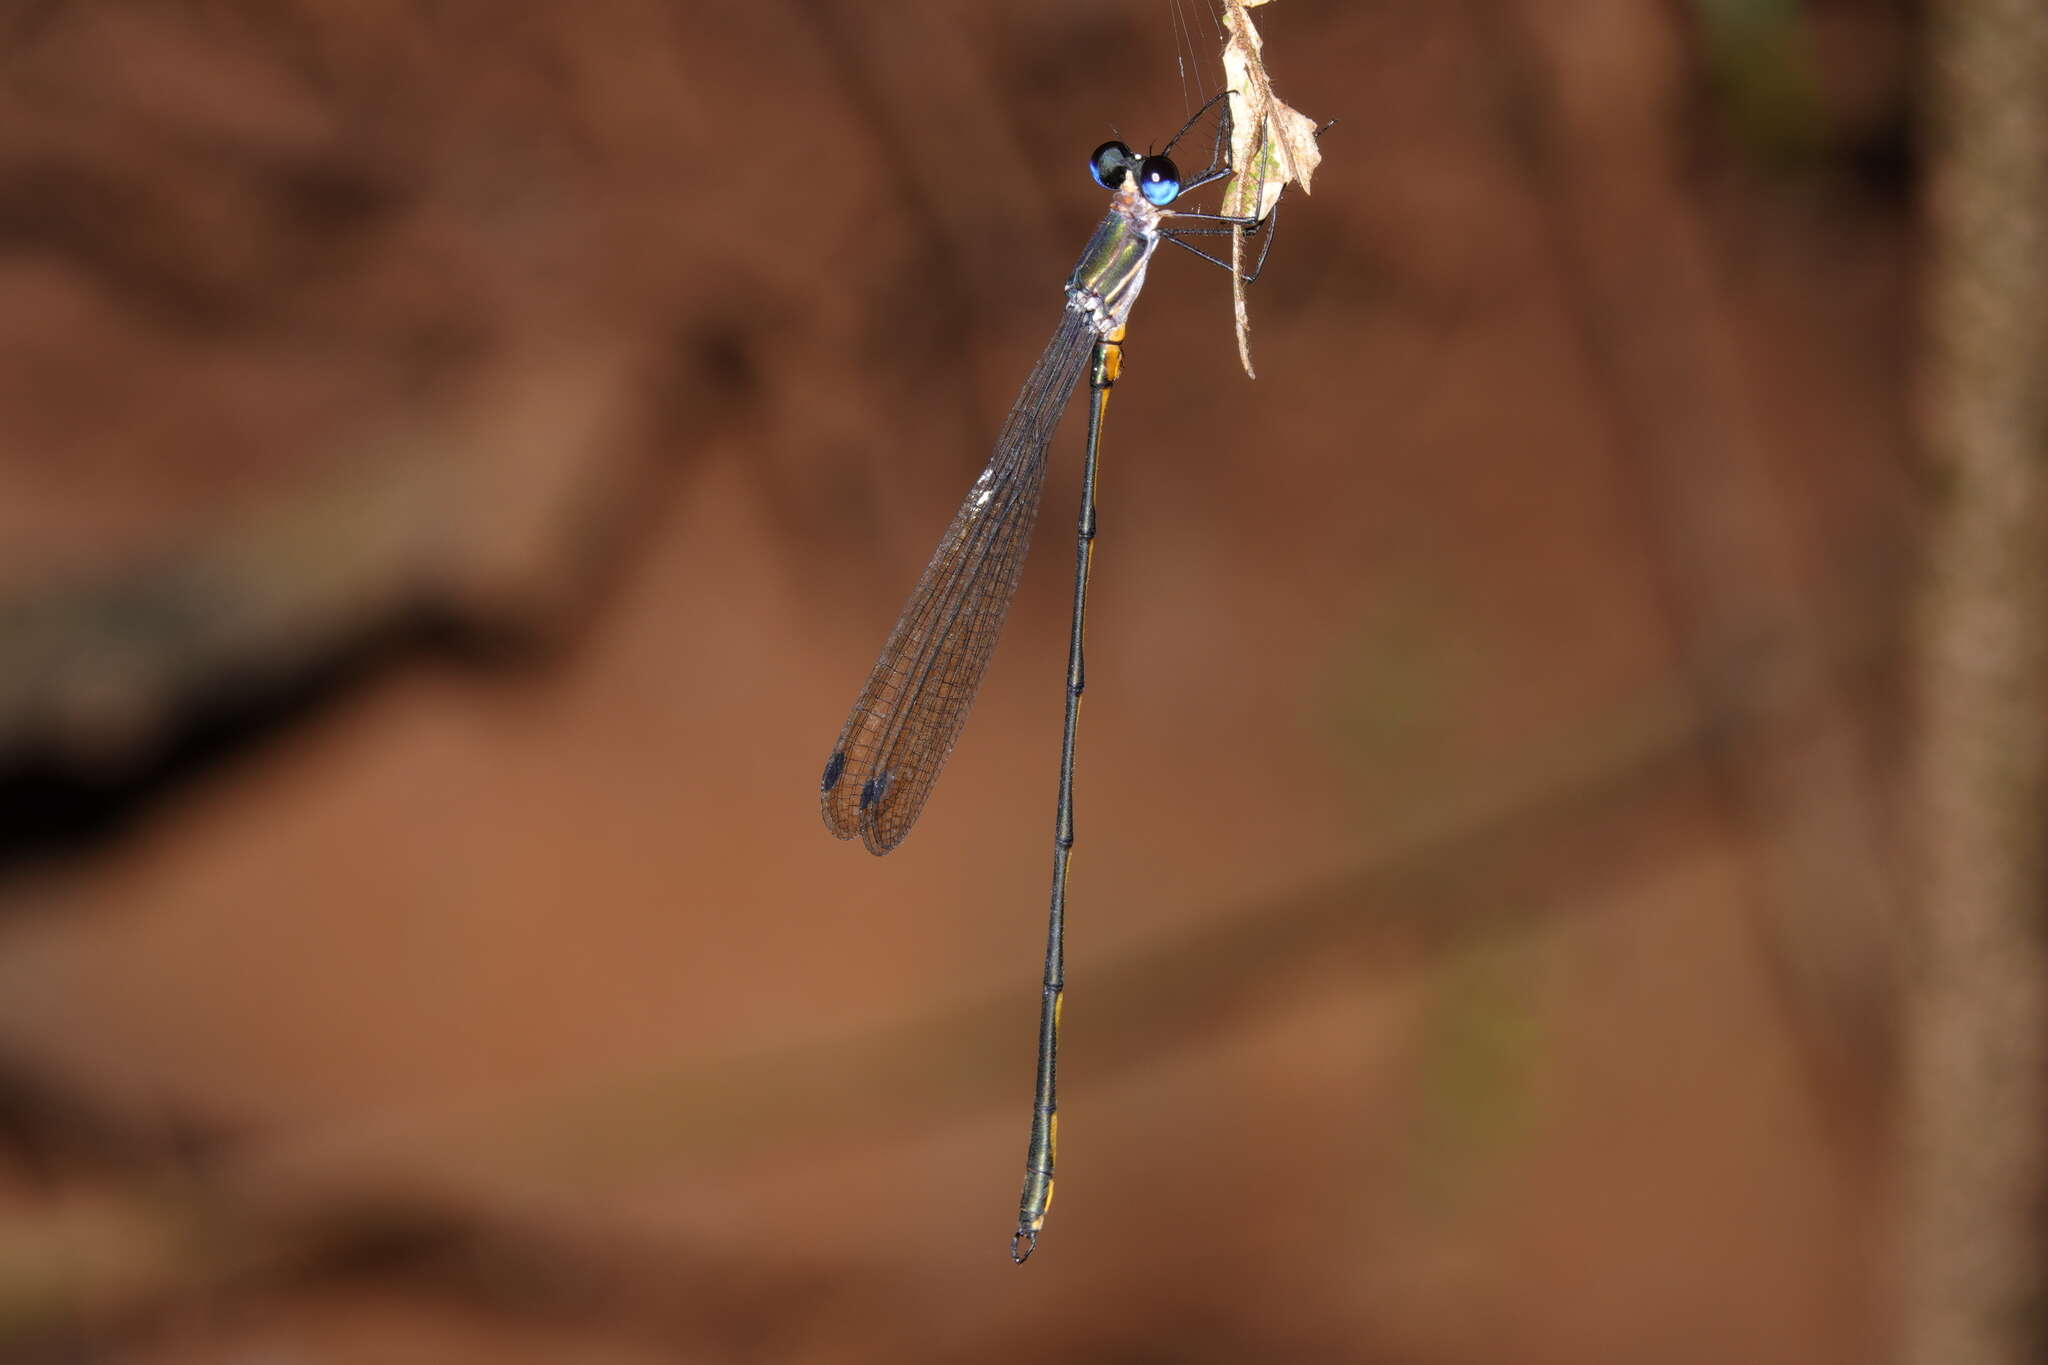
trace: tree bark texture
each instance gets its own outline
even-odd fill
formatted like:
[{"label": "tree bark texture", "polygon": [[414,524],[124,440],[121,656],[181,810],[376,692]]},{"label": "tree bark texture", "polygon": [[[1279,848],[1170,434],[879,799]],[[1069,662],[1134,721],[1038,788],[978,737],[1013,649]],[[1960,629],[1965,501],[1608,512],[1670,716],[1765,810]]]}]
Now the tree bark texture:
[{"label": "tree bark texture", "polygon": [[1941,491],[1928,551],[1918,646],[1921,969],[1909,1002],[1898,1356],[1911,1365],[1994,1365],[2038,1359],[2048,993],[2048,949],[2042,941],[2044,751],[2048,751],[2048,497],[2048,83],[2048,10],[2036,0],[1946,0],[1931,7],[1930,105],[1935,122],[1927,186],[1927,318],[1921,423]]}]

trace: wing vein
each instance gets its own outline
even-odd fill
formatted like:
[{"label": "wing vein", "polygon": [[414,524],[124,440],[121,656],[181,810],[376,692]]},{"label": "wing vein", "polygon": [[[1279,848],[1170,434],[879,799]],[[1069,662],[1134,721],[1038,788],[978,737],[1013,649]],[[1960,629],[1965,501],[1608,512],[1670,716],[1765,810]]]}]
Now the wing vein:
[{"label": "wing vein", "polygon": [[904,608],[839,736],[821,791],[821,811],[827,827],[841,839],[859,835],[872,853],[885,853],[907,836],[961,731],[1017,589],[1043,489],[1048,445],[1086,364],[1096,336],[1087,318],[1069,308],[1013,404],[989,462],[956,513]]}]

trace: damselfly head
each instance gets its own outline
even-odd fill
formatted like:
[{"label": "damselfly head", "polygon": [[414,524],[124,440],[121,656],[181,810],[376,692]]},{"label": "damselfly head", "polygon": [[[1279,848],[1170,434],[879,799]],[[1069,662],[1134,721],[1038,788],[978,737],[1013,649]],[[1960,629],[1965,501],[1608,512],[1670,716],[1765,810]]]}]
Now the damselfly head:
[{"label": "damselfly head", "polygon": [[1116,190],[1122,188],[1128,177],[1135,176],[1137,190],[1155,207],[1163,207],[1173,201],[1180,192],[1180,176],[1177,168],[1170,158],[1156,155],[1140,157],[1118,140],[1100,145],[1090,157],[1090,172],[1095,181],[1105,189]]}]

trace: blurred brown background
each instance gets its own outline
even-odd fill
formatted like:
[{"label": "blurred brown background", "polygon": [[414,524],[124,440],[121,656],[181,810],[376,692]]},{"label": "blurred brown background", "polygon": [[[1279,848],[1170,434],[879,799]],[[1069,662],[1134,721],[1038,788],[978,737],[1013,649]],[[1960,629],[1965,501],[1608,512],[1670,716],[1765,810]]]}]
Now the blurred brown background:
[{"label": "blurred brown background", "polygon": [[1237,369],[1225,275],[1173,251],[1155,261],[1108,426],[1078,798],[1058,1204],[1028,1268],[1004,1256],[1025,1139],[1081,420],[1062,431],[1034,560],[972,723],[914,837],[884,861],[826,837],[814,785],[845,708],[1060,308],[1059,287],[1102,207],[1084,158],[1100,140],[1161,141],[1217,81],[1215,16],[1199,3],[342,3],[36,4],[0,7],[0,1351],[22,1359],[243,1362],[781,1360],[1868,1361],[1890,1339],[1888,1228],[1907,949],[1910,608],[1937,479],[1916,439],[1930,18],[1905,0],[1374,0],[1259,10],[1279,94],[1332,128],[1312,197],[1291,193],[1252,311],[1256,383]]}]

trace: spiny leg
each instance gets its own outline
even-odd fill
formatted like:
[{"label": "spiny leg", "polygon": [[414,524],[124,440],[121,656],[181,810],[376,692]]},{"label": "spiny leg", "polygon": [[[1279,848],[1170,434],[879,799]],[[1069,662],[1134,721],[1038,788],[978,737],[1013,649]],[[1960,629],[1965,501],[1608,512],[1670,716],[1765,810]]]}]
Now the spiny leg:
[{"label": "spiny leg", "polygon": [[1232,218],[1220,215],[1177,214],[1176,217],[1232,223],[1236,226],[1217,228],[1166,229],[1161,231],[1160,238],[1228,271],[1237,270],[1233,264],[1184,241],[1183,237],[1239,234],[1251,236],[1266,228],[1259,255],[1250,272],[1240,276],[1245,284],[1257,281],[1270,252],[1274,235],[1271,225],[1277,220],[1277,202],[1263,220]]}]

